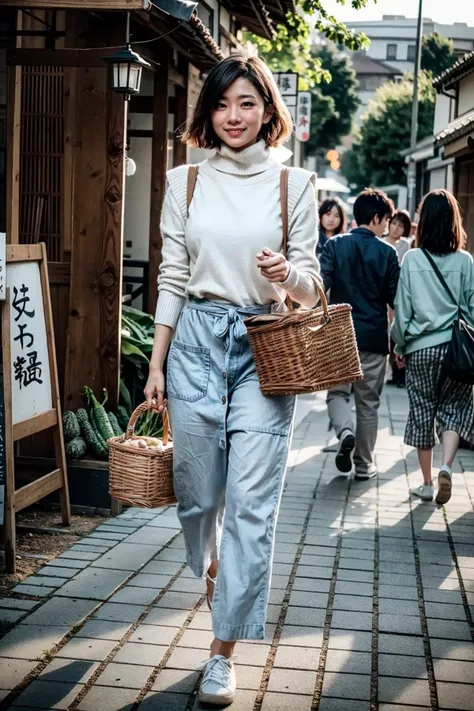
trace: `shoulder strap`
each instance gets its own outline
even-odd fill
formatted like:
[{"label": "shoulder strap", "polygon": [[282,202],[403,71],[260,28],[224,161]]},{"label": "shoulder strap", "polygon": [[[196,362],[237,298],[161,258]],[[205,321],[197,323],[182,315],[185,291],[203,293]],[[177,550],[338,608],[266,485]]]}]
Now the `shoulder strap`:
[{"label": "shoulder strap", "polygon": [[429,262],[437,276],[440,282],[451,299],[455,305],[459,307],[458,303],[441,273],[441,272],[430,254],[425,248],[421,248],[421,250]]},{"label": "shoulder strap", "polygon": [[288,205],[288,192],[289,170],[287,167],[283,167],[280,176],[280,193],[281,211],[283,231],[283,254],[286,258],[288,255],[289,224]]},{"label": "shoulder strap", "polygon": [[187,211],[189,214],[189,209],[192,201],[196,184],[199,171],[199,165],[192,165],[188,167],[187,188]]}]

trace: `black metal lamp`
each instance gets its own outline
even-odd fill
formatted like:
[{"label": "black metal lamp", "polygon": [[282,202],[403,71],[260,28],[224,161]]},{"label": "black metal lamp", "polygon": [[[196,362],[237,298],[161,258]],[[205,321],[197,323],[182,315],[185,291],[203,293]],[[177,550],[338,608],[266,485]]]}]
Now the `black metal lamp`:
[{"label": "black metal lamp", "polygon": [[130,13],[127,13],[126,32],[126,46],[117,50],[114,54],[103,59],[111,64],[112,70],[112,87],[115,92],[123,95],[125,100],[129,100],[131,95],[139,94],[143,67],[150,67],[150,63],[145,60],[137,53],[131,49],[130,40]]},{"label": "black metal lamp", "polygon": [[116,92],[124,95],[125,100],[129,100],[130,96],[139,93],[143,67],[150,67],[150,63],[143,59],[138,53],[134,52],[128,44],[125,48],[120,49],[111,56],[106,58],[106,61],[110,62],[112,66],[112,88]]}]

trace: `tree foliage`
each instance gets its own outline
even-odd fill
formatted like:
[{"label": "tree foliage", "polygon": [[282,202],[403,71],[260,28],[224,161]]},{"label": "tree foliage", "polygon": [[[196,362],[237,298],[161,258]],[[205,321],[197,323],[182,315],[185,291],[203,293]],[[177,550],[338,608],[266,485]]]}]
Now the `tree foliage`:
[{"label": "tree foliage", "polygon": [[[373,101],[369,103],[368,111],[363,118],[360,130],[360,139],[353,148],[349,156],[346,156],[342,166],[343,172],[347,179],[358,186],[381,186],[406,182],[406,168],[404,158],[400,156],[400,151],[409,146],[411,119],[413,83],[407,78],[400,83],[390,82],[381,86],[378,90]],[[418,141],[431,134],[433,129],[435,94],[433,89],[430,75],[422,73],[420,78],[419,93]]]},{"label": "tree foliage", "polygon": [[335,148],[341,143],[343,138],[351,133],[353,117],[360,103],[357,94],[358,84],[356,76],[349,59],[345,55],[322,45],[314,57],[321,63],[322,69],[328,72],[331,77],[330,83],[323,82],[313,91],[312,106],[311,137],[307,144],[306,155],[325,153],[330,148]]},{"label": "tree foliage", "polygon": [[423,37],[422,42],[421,69],[430,72],[434,78],[451,67],[456,60],[456,54],[454,50],[454,46],[452,40],[435,32],[430,35]]},{"label": "tree foliage", "polygon": [[[362,33],[355,33],[350,30],[341,22],[327,12],[324,7],[324,0],[298,0],[296,13],[288,13],[285,25],[278,25],[276,29],[276,37],[271,41],[247,32],[246,38],[256,45],[260,55],[274,72],[281,71],[294,71],[298,73],[300,78],[299,90],[306,90],[324,81],[328,82],[330,78],[329,73],[325,71],[317,57],[312,56],[311,51],[310,37],[312,25],[317,30],[339,45],[344,45],[353,50],[358,50],[368,45],[368,38]],[[350,0],[351,5],[357,9],[364,7],[372,0]],[[347,0],[337,0],[341,5],[345,5]],[[307,21],[310,17],[311,26]]]}]

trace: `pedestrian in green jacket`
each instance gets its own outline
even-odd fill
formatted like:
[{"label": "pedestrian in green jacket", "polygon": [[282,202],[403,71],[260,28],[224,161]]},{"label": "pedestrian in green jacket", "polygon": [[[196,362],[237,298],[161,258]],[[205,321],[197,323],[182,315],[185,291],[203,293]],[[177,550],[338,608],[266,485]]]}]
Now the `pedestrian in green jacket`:
[{"label": "pedestrian in green jacket", "polygon": [[[436,441],[435,430],[443,444],[442,464],[438,477],[437,504],[444,504],[451,498],[452,476],[451,467],[461,438],[474,443],[474,414],[472,386],[450,380],[440,381],[442,362],[452,335],[452,329],[460,307],[463,318],[474,327],[474,265],[472,256],[462,249],[464,237],[458,203],[450,192],[443,190],[429,192],[423,202],[416,237],[416,248],[409,251],[404,257],[395,302],[395,318],[391,334],[400,360],[405,359],[407,388],[409,400],[409,414],[405,434],[405,443],[418,449],[418,455],[424,483],[410,492],[422,499],[432,501],[434,494],[432,471],[432,451]],[[458,307],[450,299],[422,249],[429,252],[457,301]]]}]

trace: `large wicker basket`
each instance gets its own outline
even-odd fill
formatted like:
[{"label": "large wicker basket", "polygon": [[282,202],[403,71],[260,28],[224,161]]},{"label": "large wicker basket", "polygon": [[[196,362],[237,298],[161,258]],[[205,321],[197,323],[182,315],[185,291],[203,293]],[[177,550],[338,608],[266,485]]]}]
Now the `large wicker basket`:
[{"label": "large wicker basket", "polygon": [[134,506],[149,508],[153,508],[176,503],[173,487],[173,476],[172,472],[173,452],[170,436],[169,418],[166,409],[162,412],[163,422],[163,450],[139,449],[123,443],[124,439],[139,438],[134,435],[134,429],[138,418],[147,410],[147,406],[145,402],[132,413],[125,435],[121,437],[116,437],[109,440],[109,488],[111,497]]},{"label": "large wicker basket", "polygon": [[292,310],[279,314],[256,316],[245,320],[249,340],[254,359],[262,393],[268,395],[298,394],[314,392],[363,379],[351,313],[351,305],[345,304],[328,306],[324,290],[317,284],[322,306],[314,310]]}]

